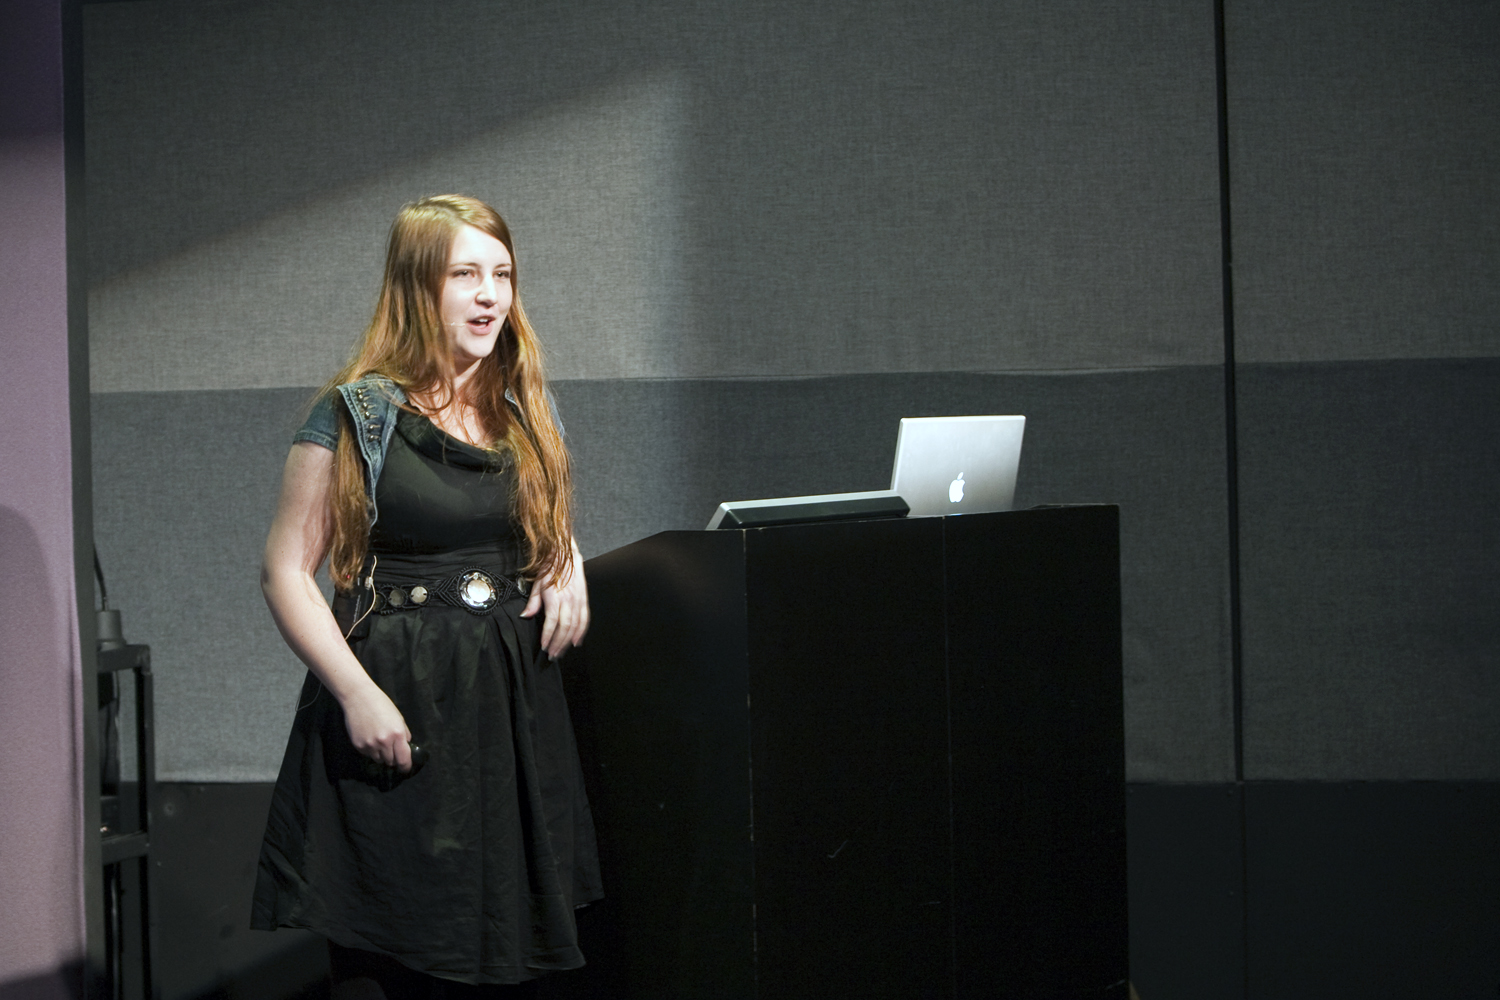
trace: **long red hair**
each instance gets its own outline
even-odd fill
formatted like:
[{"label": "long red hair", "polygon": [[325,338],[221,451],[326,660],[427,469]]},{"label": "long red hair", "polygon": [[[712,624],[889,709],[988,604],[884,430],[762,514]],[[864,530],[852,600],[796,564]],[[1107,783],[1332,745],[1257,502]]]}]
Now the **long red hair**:
[{"label": "long red hair", "polygon": [[[403,206],[391,227],[383,282],[375,312],[353,357],[321,392],[333,393],[336,387],[371,374],[384,375],[407,393],[424,396],[440,408],[454,400],[454,369],[442,323],[439,302],[454,239],[463,225],[471,226],[499,240],[512,256],[512,302],[494,352],[483,358],[462,391],[484,431],[488,450],[509,456],[515,472],[515,508],[527,542],[528,562],[521,572],[532,578],[563,575],[568,572],[572,529],[570,459],[549,405],[542,348],[525,314],[516,284],[518,264],[510,231],[498,212],[483,202],[464,195],[438,195]],[[331,506],[332,536],[329,557],[330,574],[337,589],[350,590],[366,559],[370,528],[363,461],[355,443],[352,419],[340,399],[335,401],[342,429],[337,446]],[[519,415],[504,396],[507,389],[518,399]]]}]

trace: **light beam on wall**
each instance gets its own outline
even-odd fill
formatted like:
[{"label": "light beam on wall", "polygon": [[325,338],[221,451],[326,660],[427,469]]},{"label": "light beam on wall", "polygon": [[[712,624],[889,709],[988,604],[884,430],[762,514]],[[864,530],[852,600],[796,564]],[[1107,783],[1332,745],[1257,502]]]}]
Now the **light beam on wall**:
[{"label": "light beam on wall", "polygon": [[318,385],[338,369],[369,319],[377,292],[388,225],[401,205],[423,195],[462,191],[490,202],[505,215],[516,238],[523,300],[549,351],[552,378],[672,377],[677,353],[672,348],[690,329],[689,301],[683,269],[684,211],[681,140],[686,88],[671,75],[658,75],[624,82],[454,147],[415,157],[399,169],[296,206],[136,271],[127,272],[90,291],[90,316],[93,392],[267,388]]}]

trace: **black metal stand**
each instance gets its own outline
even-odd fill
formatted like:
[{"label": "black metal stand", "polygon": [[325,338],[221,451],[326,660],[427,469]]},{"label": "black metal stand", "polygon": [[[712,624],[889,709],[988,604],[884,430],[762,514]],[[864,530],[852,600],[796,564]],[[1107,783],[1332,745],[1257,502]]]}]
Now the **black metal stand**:
[{"label": "black metal stand", "polygon": [[[105,872],[106,954],[111,1000],[156,1000],[153,977],[154,925],[150,904],[149,853],[155,795],[153,681],[150,665],[150,647],[145,645],[125,645],[98,651],[98,665],[102,690],[106,678],[113,693],[117,675],[127,670],[134,674],[135,735],[138,776],[132,803],[123,783],[116,780],[111,787],[108,774],[103,792],[101,854]],[[139,900],[138,923],[128,918],[127,898],[133,891]],[[132,981],[138,964],[140,992],[128,988]]]}]

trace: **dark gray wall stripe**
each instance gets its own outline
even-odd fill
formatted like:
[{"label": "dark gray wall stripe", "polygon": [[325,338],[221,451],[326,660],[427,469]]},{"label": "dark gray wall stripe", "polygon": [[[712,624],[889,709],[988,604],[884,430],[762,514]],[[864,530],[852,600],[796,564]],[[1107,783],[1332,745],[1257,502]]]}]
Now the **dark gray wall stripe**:
[{"label": "dark gray wall stripe", "polygon": [[[1495,361],[1241,367],[1247,766],[1251,777],[1484,778],[1500,773],[1500,748],[1487,721],[1499,696],[1493,670],[1496,534],[1488,510],[1497,485]],[[826,379],[563,383],[557,386],[579,467],[580,536],[591,554],[663,528],[701,526],[719,499],[882,487],[887,480],[896,419],[903,414],[1020,411],[1031,417],[1019,502],[1116,501],[1122,505],[1130,772],[1157,780],[1228,780],[1233,775],[1220,375],[1208,368],[1060,376],[869,376]],[[98,542],[131,638],[157,646],[162,701],[163,763],[172,773],[229,779],[263,777],[276,760],[298,672],[262,608],[254,577],[286,444],[306,391],[107,395],[94,399]]]},{"label": "dark gray wall stripe", "polygon": [[1500,523],[1493,514],[1500,476],[1500,359],[1240,366],[1247,775],[1253,778],[1299,779],[1388,778],[1492,779],[1500,774],[1500,731],[1494,724],[1494,707],[1500,703],[1500,574]]},{"label": "dark gray wall stripe", "polygon": [[[595,554],[662,529],[702,527],[720,500],[886,487],[900,416],[1020,411],[1030,418],[1017,502],[1120,502],[1131,774],[1159,780],[1224,780],[1233,775],[1227,676],[1221,380],[1217,367],[1066,375],[949,374],[765,380],[563,382],[556,386],[578,467],[579,533],[586,554]],[[306,389],[109,395],[94,397],[98,541],[115,602],[124,610],[128,638],[152,644],[158,675],[162,768],[168,775],[195,780],[263,780],[276,767],[300,671],[273,628],[258,594],[257,571],[285,453]],[[838,604],[813,581],[798,581],[814,599]]]}]

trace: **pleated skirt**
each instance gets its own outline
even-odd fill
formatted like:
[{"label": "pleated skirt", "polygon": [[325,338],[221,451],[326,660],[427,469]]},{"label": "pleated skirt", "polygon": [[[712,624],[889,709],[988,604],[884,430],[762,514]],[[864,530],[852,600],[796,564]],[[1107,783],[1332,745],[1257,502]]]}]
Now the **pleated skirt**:
[{"label": "pleated skirt", "polygon": [[341,708],[312,674],[304,685],[268,817],[254,899],[253,928],[305,927],[338,944],[390,956],[416,971],[462,983],[516,983],[582,965],[573,909],[602,897],[595,837],[558,664],[547,660],[539,649],[540,617],[521,619],[526,599],[517,597],[479,617],[461,608],[439,606],[366,616],[349,636],[350,647],[376,683],[391,697],[430,760],[420,772],[398,781],[374,780],[350,741]]}]

